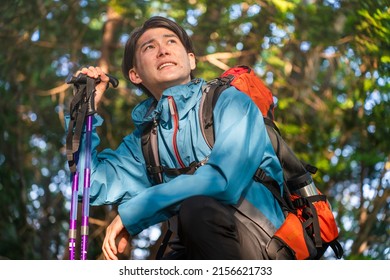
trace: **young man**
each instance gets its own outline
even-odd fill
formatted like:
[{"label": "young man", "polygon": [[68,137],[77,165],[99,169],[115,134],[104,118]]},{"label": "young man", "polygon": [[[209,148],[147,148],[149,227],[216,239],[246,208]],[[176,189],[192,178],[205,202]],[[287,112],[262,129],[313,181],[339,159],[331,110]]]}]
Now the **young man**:
[{"label": "young man", "polygon": [[[106,149],[97,154],[96,150],[99,140],[97,133],[93,134],[90,195],[92,205],[118,204],[119,214],[108,227],[102,250],[107,259],[117,259],[117,252],[123,250],[130,235],[135,235],[151,225],[170,220],[174,226],[178,238],[170,244],[170,254],[165,258],[197,259],[268,259],[266,246],[271,236],[285,219],[277,201],[267,189],[252,178],[259,166],[282,185],[282,170],[269,140],[260,111],[248,96],[232,87],[220,96],[214,110],[215,145],[212,149],[207,145],[200,131],[199,108],[204,80],[193,78],[192,72],[196,66],[196,60],[191,41],[184,29],[171,20],[161,17],[153,17],[132,33],[126,45],[122,67],[124,75],[150,97],[136,106],[131,114],[137,130],[124,138],[117,150]],[[164,174],[163,183],[153,186],[148,176],[141,146],[142,130],[153,121],[157,121],[159,155],[162,165],[169,168],[183,168],[193,162],[203,163],[193,174],[170,177]],[[109,78],[97,66],[81,69],[84,74],[95,78],[100,77],[101,83],[96,86],[95,104],[97,108]],[[94,126],[101,125],[102,119],[95,114]],[[121,238],[118,248],[114,241]],[[84,156],[81,150],[80,163]]]}]

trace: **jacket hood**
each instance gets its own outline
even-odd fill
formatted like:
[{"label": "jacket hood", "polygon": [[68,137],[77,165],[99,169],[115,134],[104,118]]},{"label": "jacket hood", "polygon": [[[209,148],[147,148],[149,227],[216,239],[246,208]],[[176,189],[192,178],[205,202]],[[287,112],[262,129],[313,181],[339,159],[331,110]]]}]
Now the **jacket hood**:
[{"label": "jacket hood", "polygon": [[133,121],[137,129],[143,130],[143,128],[155,120],[157,120],[163,124],[170,121],[171,115],[167,97],[173,97],[178,113],[180,119],[183,119],[190,110],[195,107],[202,95],[201,87],[206,82],[202,79],[197,78],[188,83],[183,85],[179,85],[166,89],[163,93],[161,98],[157,103],[157,100],[151,97],[141,102],[133,109],[132,116]]}]

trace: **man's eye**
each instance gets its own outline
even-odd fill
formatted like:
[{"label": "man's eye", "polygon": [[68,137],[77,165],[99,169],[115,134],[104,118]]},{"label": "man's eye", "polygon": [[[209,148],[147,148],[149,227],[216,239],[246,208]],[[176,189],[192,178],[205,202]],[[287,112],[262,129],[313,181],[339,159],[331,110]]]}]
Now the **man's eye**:
[{"label": "man's eye", "polygon": [[154,48],[154,46],[152,45],[148,45],[144,47],[144,51],[146,51]]},{"label": "man's eye", "polygon": [[168,44],[172,44],[176,43],[176,40],[172,39],[170,40],[168,40]]}]

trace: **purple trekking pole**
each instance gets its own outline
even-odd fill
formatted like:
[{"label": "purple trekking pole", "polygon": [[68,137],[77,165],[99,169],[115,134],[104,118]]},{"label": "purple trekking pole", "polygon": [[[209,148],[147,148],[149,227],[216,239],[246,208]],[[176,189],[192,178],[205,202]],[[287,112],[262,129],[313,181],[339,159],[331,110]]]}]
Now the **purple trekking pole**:
[{"label": "purple trekking pole", "polygon": [[70,220],[68,237],[69,239],[69,259],[71,260],[75,260],[76,241],[77,235],[76,237],[77,231],[77,209],[78,201],[77,196],[78,198],[78,186],[79,172],[77,171],[73,174],[72,191],[71,203],[70,216]]},{"label": "purple trekking pole", "polygon": [[[79,183],[79,177],[80,171],[78,165],[78,158],[82,132],[84,125],[86,129],[85,140],[85,150],[84,179],[83,185],[82,208],[81,237],[81,251],[80,256],[81,260],[87,260],[89,224],[89,197],[91,167],[92,123],[95,112],[94,102],[95,88],[96,84],[100,82],[100,78],[96,79],[91,78],[83,74],[79,74],[77,77],[73,76],[68,77],[66,81],[69,84],[73,84],[73,93],[74,97],[70,105],[70,119],[66,141],[67,153],[67,157],[70,170],[72,174],[72,190],[70,216],[69,231],[68,235],[69,241],[69,260],[76,260],[77,222],[77,214]],[[108,75],[109,81],[113,87],[117,87],[119,83],[115,77]]]},{"label": "purple trekking pole", "polygon": [[86,146],[85,151],[86,157],[85,156],[84,178],[84,184],[82,206],[82,213],[81,234],[81,259],[86,261],[87,257],[88,240],[89,226],[89,197],[90,179],[90,175],[91,147],[92,123],[92,115],[88,115],[87,119],[86,128]]}]

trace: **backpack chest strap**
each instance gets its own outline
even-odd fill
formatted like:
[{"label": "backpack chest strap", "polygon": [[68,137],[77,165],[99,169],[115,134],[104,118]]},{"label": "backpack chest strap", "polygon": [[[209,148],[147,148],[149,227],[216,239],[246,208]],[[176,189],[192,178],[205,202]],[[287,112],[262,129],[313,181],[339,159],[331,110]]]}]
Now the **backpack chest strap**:
[{"label": "backpack chest strap", "polygon": [[[199,162],[193,161],[188,167],[180,168],[170,168],[159,165],[157,166],[151,166],[151,165],[147,167],[148,172],[151,176],[153,178],[160,176],[164,173],[169,177],[174,177],[185,174],[190,175],[191,175],[201,166],[202,166],[207,162],[208,158],[205,158],[205,159]],[[162,178],[161,176],[161,181],[158,182],[162,184]]]}]

